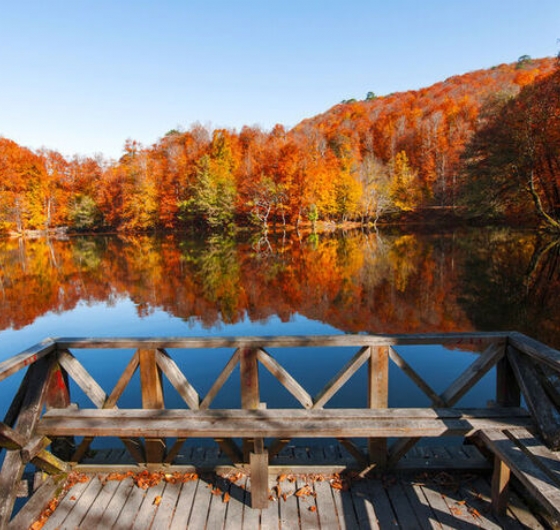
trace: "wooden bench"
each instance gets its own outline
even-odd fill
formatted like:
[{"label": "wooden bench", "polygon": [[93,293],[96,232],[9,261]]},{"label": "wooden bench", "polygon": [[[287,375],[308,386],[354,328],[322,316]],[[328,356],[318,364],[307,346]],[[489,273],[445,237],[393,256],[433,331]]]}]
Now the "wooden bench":
[{"label": "wooden bench", "polygon": [[532,426],[532,420],[524,409],[508,407],[479,409],[420,408],[400,409],[219,409],[196,410],[184,409],[78,409],[74,408],[52,409],[44,414],[37,427],[38,433],[51,437],[78,436],[158,439],[167,438],[238,438],[254,440],[254,446],[250,456],[250,468],[252,484],[252,507],[257,508],[265,507],[268,501],[268,454],[264,446],[264,439],[279,438],[334,438],[338,439],[363,438],[470,436],[481,430],[490,431]]},{"label": "wooden bench", "polygon": [[507,506],[510,474],[512,472],[526,489],[551,517],[550,523],[556,528],[560,528],[560,454],[551,451],[526,429],[509,429],[483,429],[476,435],[480,442],[495,455],[494,472],[492,482],[492,498],[493,510],[499,514],[503,514]]}]

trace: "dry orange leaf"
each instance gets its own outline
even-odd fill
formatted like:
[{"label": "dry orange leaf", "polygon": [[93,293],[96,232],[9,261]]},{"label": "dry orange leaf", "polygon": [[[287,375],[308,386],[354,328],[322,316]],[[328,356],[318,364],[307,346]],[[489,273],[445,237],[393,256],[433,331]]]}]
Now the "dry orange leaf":
[{"label": "dry orange leaf", "polygon": [[305,485],[298,489],[295,493],[296,496],[299,497],[307,496],[311,495],[312,491],[311,487],[309,485]]},{"label": "dry orange leaf", "polygon": [[162,501],[162,497],[158,495],[154,498],[153,505],[158,506],[160,505]]},{"label": "dry orange leaf", "polygon": [[312,512],[316,512],[317,510],[316,506],[314,505],[310,506],[309,506],[308,510]]},{"label": "dry orange leaf", "polygon": [[229,493],[227,492],[225,492],[223,497],[223,501],[224,503],[228,503],[231,499],[231,497]]}]

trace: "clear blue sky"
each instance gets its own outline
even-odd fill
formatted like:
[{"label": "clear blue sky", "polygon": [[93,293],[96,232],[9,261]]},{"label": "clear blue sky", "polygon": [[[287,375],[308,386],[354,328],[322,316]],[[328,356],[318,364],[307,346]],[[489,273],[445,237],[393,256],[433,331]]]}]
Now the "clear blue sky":
[{"label": "clear blue sky", "polygon": [[423,87],[457,74],[515,60],[524,53],[534,58],[556,55],[560,49],[560,0],[103,0],[0,0],[0,135],[34,149],[46,146],[67,155],[100,153],[118,159],[127,137],[149,146],[173,127],[188,128],[192,123],[240,129],[244,125],[259,125],[268,130],[277,122],[289,127],[350,97],[363,99],[369,90],[381,94]]}]

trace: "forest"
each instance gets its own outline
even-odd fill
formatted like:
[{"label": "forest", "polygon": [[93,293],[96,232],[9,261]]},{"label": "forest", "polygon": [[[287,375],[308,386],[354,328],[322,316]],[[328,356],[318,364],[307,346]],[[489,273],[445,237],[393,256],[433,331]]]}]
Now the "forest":
[{"label": "forest", "polygon": [[0,136],[0,233],[21,234],[30,231],[68,230],[82,232],[111,231],[144,233],[193,227],[222,230],[239,226],[254,226],[266,232],[271,225],[282,227],[314,226],[318,223],[358,223],[372,226],[378,223],[440,220],[475,223],[504,222],[560,230],[560,67],[556,58],[532,59],[524,55],[515,62],[456,76],[423,89],[379,96],[369,91],[364,100],[346,99],[320,115],[307,119],[289,130],[278,124],[270,132],[257,127],[211,130],[195,123],[186,130],[171,130],[150,147],[128,139],[118,161],[78,156],[66,158],[53,149],[32,150]]}]

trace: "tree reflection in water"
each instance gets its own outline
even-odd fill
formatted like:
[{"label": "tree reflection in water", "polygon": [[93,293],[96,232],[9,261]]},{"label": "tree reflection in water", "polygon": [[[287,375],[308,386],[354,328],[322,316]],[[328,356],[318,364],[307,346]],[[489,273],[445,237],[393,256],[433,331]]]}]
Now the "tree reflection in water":
[{"label": "tree reflection in water", "polygon": [[183,320],[197,319],[206,328],[243,321],[262,323],[274,315],[285,322],[297,314],[325,323],[344,332],[401,333],[483,330],[520,330],[556,347],[560,346],[560,324],[555,313],[560,287],[560,243],[540,237],[536,232],[478,229],[434,235],[359,232],[279,235],[269,233],[266,238],[238,238],[225,234],[205,238],[182,238],[178,236],[77,236],[62,240],[36,239],[5,239],[0,242],[0,329],[22,328],[48,312],[72,312],[80,302],[115,304],[116,300],[131,299],[140,318],[158,309]]}]

